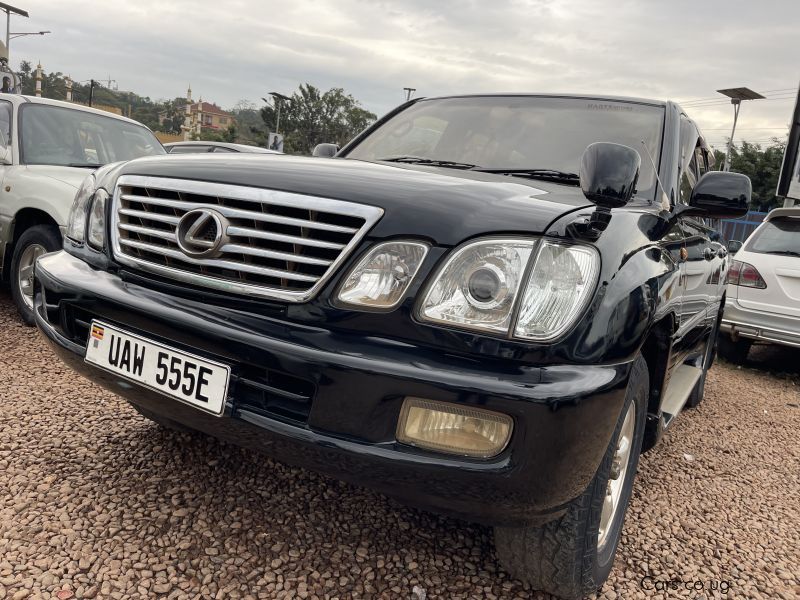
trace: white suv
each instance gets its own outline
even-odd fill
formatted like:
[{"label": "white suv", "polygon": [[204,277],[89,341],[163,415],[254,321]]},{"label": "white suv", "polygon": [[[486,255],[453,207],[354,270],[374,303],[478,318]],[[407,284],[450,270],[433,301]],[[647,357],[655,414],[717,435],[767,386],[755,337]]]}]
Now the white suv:
[{"label": "white suv", "polygon": [[37,256],[61,248],[69,211],[79,187],[88,174],[104,164],[164,153],[163,147],[150,130],[136,121],[80,105],[48,99],[11,94],[0,94],[0,245],[0,278],[10,283],[12,296],[24,322],[33,325],[33,267]]},{"label": "white suv", "polygon": [[753,233],[735,255],[727,277],[728,287],[719,343],[719,352],[723,357],[739,362],[744,361],[752,344],[757,341],[800,347],[800,207],[775,209],[768,214],[764,221]]}]

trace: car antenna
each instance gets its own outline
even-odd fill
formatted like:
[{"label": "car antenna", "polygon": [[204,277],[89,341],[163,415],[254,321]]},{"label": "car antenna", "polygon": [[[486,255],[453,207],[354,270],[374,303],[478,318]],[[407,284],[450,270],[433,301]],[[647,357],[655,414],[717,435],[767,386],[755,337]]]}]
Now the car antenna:
[{"label": "car antenna", "polygon": [[[653,168],[655,176],[660,187],[662,192],[662,196],[668,201],[666,206],[670,206],[669,205],[668,197],[666,195],[666,189],[661,181],[658,173],[658,169],[652,156],[643,138],[640,142],[644,148],[646,154]],[[661,203],[663,209],[664,205],[663,199]],[[665,210],[669,210],[666,207]]]}]

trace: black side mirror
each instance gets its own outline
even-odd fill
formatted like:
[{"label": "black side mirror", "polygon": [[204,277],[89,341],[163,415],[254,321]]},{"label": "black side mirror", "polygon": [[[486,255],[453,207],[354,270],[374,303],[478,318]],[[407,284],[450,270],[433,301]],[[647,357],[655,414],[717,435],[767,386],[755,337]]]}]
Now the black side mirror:
[{"label": "black side mirror", "polygon": [[340,149],[338,145],[330,143],[322,143],[315,146],[311,156],[329,158],[333,157],[337,154]]},{"label": "black side mirror", "polygon": [[689,203],[689,207],[694,215],[711,218],[740,218],[747,214],[752,193],[752,187],[749,177],[736,173],[712,171],[702,176],[692,191]]},{"label": "black side mirror", "polygon": [[638,178],[641,162],[641,157],[637,151],[625,145],[605,142],[598,142],[589,145],[584,152],[581,161],[579,177],[582,191],[586,198],[599,207],[607,209],[618,208],[626,205],[632,198]]},{"label": "black side mirror", "polygon": [[726,246],[729,253],[732,255],[739,251],[743,247],[743,242],[738,240],[729,240]]}]

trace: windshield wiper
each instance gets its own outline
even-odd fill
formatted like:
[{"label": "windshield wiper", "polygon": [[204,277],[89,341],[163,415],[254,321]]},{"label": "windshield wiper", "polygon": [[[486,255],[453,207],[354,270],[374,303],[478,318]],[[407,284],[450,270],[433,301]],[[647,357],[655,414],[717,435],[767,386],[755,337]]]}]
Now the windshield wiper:
[{"label": "windshield wiper", "polygon": [[764,253],[769,254],[776,255],[793,256],[800,257],[800,252],[789,250],[773,250],[771,251],[767,251]]},{"label": "windshield wiper", "polygon": [[97,163],[69,163],[67,166],[71,167],[96,169],[101,167],[104,165]]},{"label": "windshield wiper", "polygon": [[579,174],[550,169],[536,169],[514,168],[475,168],[474,170],[483,172],[523,177],[569,183],[575,185],[579,185]]},{"label": "windshield wiper", "polygon": [[376,159],[379,161],[386,162],[392,162],[410,164],[417,164],[462,169],[473,169],[478,170],[477,166],[473,164],[446,160],[435,159],[408,155],[401,156],[388,157]]}]

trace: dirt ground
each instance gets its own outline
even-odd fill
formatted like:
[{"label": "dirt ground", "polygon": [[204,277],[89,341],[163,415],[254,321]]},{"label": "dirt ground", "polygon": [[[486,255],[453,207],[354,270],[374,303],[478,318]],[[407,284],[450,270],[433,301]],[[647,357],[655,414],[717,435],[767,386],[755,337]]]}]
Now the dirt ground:
[{"label": "dirt ground", "polygon": [[[490,529],[407,508],[384,496],[271,461],[267,457],[201,436],[167,432],[139,416],[125,402],[74,374],[57,360],[35,330],[20,325],[6,292],[0,292],[0,598],[129,598],[133,597],[214,598],[546,598],[507,576],[497,565]],[[744,368],[718,362],[710,372],[705,401],[698,409],[685,411],[657,449],[643,456],[615,566],[600,598],[800,598],[800,352],[777,348],[755,349]]]}]

